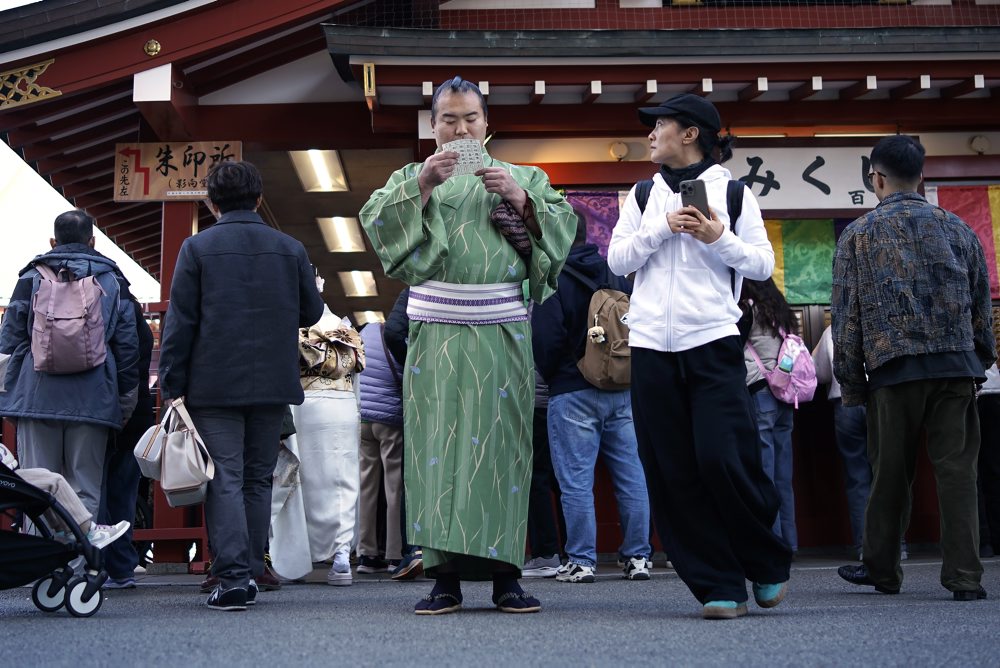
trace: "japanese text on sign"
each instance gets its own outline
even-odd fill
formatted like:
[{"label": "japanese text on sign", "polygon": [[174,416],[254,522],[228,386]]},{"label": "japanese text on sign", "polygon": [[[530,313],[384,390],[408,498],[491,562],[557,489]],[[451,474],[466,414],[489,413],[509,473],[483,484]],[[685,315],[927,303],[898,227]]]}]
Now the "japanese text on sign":
[{"label": "japanese text on sign", "polygon": [[169,142],[117,144],[115,155],[115,201],[179,201],[204,199],[207,194],[207,175],[212,166],[221,161],[242,160],[242,143],[237,141],[207,141],[203,142]]},{"label": "japanese text on sign", "polygon": [[733,158],[723,165],[730,170],[734,179],[742,180],[756,196],[762,209],[838,209],[871,208],[878,203],[868,173],[870,169],[870,147],[820,147],[786,148],[737,148],[733,153]]}]

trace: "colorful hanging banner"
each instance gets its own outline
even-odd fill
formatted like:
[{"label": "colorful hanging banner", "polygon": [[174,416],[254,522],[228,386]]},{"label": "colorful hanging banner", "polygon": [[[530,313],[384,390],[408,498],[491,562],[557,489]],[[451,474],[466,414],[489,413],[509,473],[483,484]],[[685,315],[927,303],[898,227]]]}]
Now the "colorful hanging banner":
[{"label": "colorful hanging banner", "polygon": [[606,257],[613,229],[619,217],[619,193],[612,191],[575,191],[566,193],[567,200],[576,208],[585,212],[587,219],[587,237],[589,242],[597,245],[601,255]]},{"label": "colorful hanging banner", "polygon": [[829,219],[815,220],[765,220],[765,227],[775,253],[775,267],[773,278],[790,304],[829,304],[832,286],[832,265],[835,248],[834,221]]},{"label": "colorful hanging banner", "polygon": [[975,231],[981,243],[986,257],[990,283],[991,295],[994,299],[1000,298],[1000,283],[998,283],[998,267],[1000,260],[998,253],[1000,246],[1000,185],[980,186],[938,186],[937,191],[937,202],[940,207],[957,215]]}]

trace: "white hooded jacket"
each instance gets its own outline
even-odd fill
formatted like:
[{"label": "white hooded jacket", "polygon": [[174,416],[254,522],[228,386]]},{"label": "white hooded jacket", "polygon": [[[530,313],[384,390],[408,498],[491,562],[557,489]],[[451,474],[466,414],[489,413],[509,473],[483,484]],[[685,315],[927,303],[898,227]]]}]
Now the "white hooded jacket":
[{"label": "white hooded jacket", "polygon": [[751,192],[745,187],[742,212],[735,226],[735,234],[730,229],[726,200],[730,171],[719,165],[714,165],[697,177],[705,181],[709,204],[725,228],[721,237],[711,244],[705,244],[685,234],[674,234],[667,225],[666,214],[682,208],[681,196],[670,188],[657,172],[645,211],[640,213],[633,187],[624,203],[609,246],[607,263],[613,272],[623,276],[636,271],[629,315],[629,346],[668,352],[688,350],[726,336],[738,334],[737,323],[741,313],[732,289],[730,267],[736,270],[735,295],[739,295],[744,276],[754,280],[764,280],[771,276],[774,266],[774,252],[767,237],[759,205]]}]

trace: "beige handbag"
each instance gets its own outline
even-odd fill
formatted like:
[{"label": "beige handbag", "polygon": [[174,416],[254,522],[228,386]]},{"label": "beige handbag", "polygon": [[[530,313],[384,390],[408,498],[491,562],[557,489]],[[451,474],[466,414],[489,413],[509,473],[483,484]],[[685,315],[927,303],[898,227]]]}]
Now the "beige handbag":
[{"label": "beige handbag", "polygon": [[168,405],[160,422],[149,427],[139,439],[134,449],[134,455],[143,476],[155,480],[160,480],[161,474],[161,455],[168,435],[176,418],[173,406]]},{"label": "beige handbag", "polygon": [[214,463],[191,418],[183,402],[183,398],[173,400],[171,404],[176,413],[176,420],[163,445],[161,459],[161,486],[170,507],[178,507],[198,504],[205,500],[208,482],[214,478],[215,469]]}]

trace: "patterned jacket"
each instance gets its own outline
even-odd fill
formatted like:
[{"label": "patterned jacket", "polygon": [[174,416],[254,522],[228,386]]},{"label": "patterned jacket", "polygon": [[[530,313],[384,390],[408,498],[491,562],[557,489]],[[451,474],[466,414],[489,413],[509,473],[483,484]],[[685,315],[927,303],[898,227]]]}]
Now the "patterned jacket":
[{"label": "patterned jacket", "polygon": [[996,358],[991,319],[990,286],[983,249],[973,230],[955,215],[931,204],[915,192],[890,194],[871,212],[850,224],[838,241],[833,271],[832,320],[834,344],[834,373],[841,384],[843,405],[861,405],[867,398],[866,374],[897,357],[973,350],[986,369]]}]

